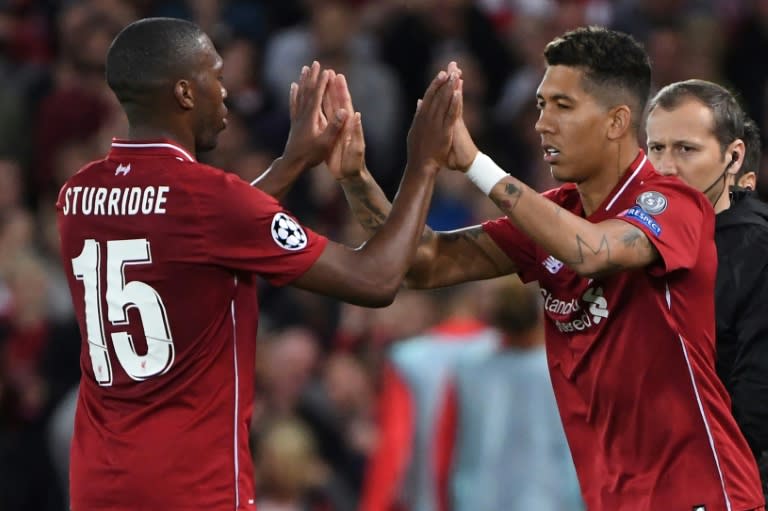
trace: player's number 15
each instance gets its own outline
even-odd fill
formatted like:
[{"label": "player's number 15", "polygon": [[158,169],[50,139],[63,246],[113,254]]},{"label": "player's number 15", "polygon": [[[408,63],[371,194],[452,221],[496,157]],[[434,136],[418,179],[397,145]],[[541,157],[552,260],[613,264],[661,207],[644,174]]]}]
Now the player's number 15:
[{"label": "player's number 15", "polygon": [[[139,381],[168,371],[174,361],[174,347],[166,312],[162,299],[154,288],[144,282],[134,280],[126,282],[124,270],[127,265],[142,265],[152,263],[150,244],[147,239],[107,240],[106,259],[106,291],[107,319],[115,326],[128,325],[128,310],[135,307],[140,314],[147,346],[147,353],[141,356],[137,353],[131,336],[126,332],[115,332],[111,334],[114,351],[121,366],[132,379]],[[113,383],[113,374],[104,331],[103,297],[101,288],[102,254],[100,243],[93,239],[86,239],[81,254],[72,259],[73,275],[84,283],[85,319],[89,350],[95,378],[99,385],[108,386]]]}]

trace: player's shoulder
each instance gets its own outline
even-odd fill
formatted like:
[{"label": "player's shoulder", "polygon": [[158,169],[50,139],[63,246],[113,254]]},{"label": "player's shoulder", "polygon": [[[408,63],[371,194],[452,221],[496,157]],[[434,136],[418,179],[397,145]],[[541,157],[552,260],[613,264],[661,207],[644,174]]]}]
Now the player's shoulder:
[{"label": "player's shoulder", "polygon": [[236,210],[242,213],[247,210],[252,214],[265,215],[280,209],[279,203],[275,198],[244,180],[238,175],[207,164],[189,162],[186,166],[184,172],[179,175],[188,199],[199,208],[206,210],[214,209],[223,211]]},{"label": "player's shoulder", "polygon": [[178,161],[178,177],[185,182],[197,184],[212,184],[227,180],[230,174],[223,170],[214,166],[199,162]]},{"label": "player's shoulder", "polygon": [[102,159],[94,160],[84,165],[68,178],[62,187],[77,185],[87,184],[88,179],[95,175],[97,173],[101,172],[108,162],[103,157]]},{"label": "player's shoulder", "polygon": [[219,187],[244,187],[255,191],[258,193],[264,193],[252,186],[235,173],[224,170],[217,167],[202,163],[196,162],[185,162],[185,165],[182,177],[184,181],[198,186],[205,191],[212,191]]},{"label": "player's shoulder", "polygon": [[57,198],[57,204],[58,204],[62,196],[68,188],[80,186],[87,186],[99,176],[103,169],[107,161],[106,159],[98,159],[90,162],[84,165],[68,178],[65,181],[61,186]]},{"label": "player's shoulder", "polygon": [[707,198],[701,191],[690,186],[677,176],[665,176],[652,169],[651,171],[645,172],[632,188],[630,192],[635,198],[637,204],[650,212],[658,209],[662,210],[671,204],[675,206],[689,204],[693,207],[706,211],[713,210]]},{"label": "player's shoulder", "polygon": [[706,196],[698,190],[692,187],[676,176],[669,176],[663,175],[654,170],[644,174],[637,184],[636,189],[640,191],[655,189],[662,189],[674,194],[692,198],[698,201],[707,201]]},{"label": "player's shoulder", "polygon": [[177,172],[176,177],[179,182],[183,183],[189,192],[202,195],[216,195],[234,189],[246,189],[253,188],[238,175],[208,164],[197,162],[180,162],[179,172]]}]

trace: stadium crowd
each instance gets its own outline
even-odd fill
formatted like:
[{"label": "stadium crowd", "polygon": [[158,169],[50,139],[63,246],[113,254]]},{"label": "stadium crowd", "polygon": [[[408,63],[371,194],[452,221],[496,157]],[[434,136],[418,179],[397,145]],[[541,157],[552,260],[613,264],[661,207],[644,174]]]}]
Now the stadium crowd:
[{"label": "stadium crowd", "polygon": [[[535,91],[544,69],[542,49],[553,37],[579,25],[599,24],[630,33],[644,43],[652,61],[654,90],[676,81],[700,77],[736,90],[745,108],[764,133],[768,132],[768,68],[754,64],[768,51],[768,0],[12,0],[0,4],[0,511],[59,511],[67,509],[67,460],[74,401],[79,377],[80,338],[58,252],[54,202],[60,187],[79,167],[106,154],[112,137],[125,136],[127,122],[104,78],[105,54],[120,28],[143,16],[167,16],[191,19],[211,35],[224,60],[223,83],[228,92],[228,126],[215,150],[200,159],[214,166],[235,171],[247,182],[257,178],[283,150],[289,128],[288,91],[302,66],[315,60],[345,75],[365,127],[368,166],[389,197],[393,196],[405,162],[405,140],[416,102],[436,71],[455,59],[463,70],[464,119],[476,142],[501,166],[541,192],[553,186],[533,125],[537,116]],[[379,410],[392,345],[434,330],[459,308],[463,319],[492,323],[501,296],[484,283],[436,292],[401,292],[393,305],[383,309],[368,309],[265,283],[260,284],[261,311],[252,438],[260,511],[343,511],[357,509],[365,490],[366,468],[383,439]],[[350,213],[341,188],[324,169],[312,169],[301,178],[283,203],[314,230],[355,246],[367,238]],[[440,173],[427,223],[435,229],[448,230],[499,216],[496,206],[458,173]],[[757,180],[762,198],[768,198],[768,176]],[[759,173],[768,173],[768,161],[763,160]]]}]

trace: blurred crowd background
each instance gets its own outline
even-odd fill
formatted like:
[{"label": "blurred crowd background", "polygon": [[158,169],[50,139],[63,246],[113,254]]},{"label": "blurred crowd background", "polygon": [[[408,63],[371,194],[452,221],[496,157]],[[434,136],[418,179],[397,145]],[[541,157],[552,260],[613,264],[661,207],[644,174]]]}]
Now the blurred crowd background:
[{"label": "blurred crowd background", "polygon": [[[113,136],[126,135],[126,121],[103,78],[106,49],[121,27],[142,16],[172,16],[194,20],[211,35],[225,61],[223,81],[228,90],[229,124],[216,150],[200,158],[252,181],[281,153],[290,126],[287,111],[289,85],[313,58],[347,76],[356,108],[362,112],[369,169],[392,198],[404,165],[406,134],[416,102],[436,70],[456,59],[464,70],[464,117],[479,147],[505,168],[541,191],[552,186],[533,127],[537,115],[534,93],[543,72],[542,47],[563,31],[585,24],[599,24],[629,32],[644,43],[652,59],[654,87],[689,78],[709,79],[733,88],[764,133],[768,132],[768,67],[761,61],[768,52],[768,0],[55,0],[0,0],[0,510],[64,511],[67,426],[71,421],[71,405],[79,376],[79,336],[57,252],[54,199],[62,183],[82,165],[105,154]],[[478,283],[443,292],[403,292],[391,307],[376,310],[344,305],[297,290],[260,287],[261,314],[253,440],[262,510],[352,510],[360,500],[366,465],[380,442],[377,400],[390,348],[403,340],[430,331],[450,313],[489,322],[494,309],[492,283]],[[306,172],[286,200],[287,207],[307,225],[332,238],[355,246],[366,238],[350,217],[341,189],[322,168]],[[460,175],[441,173],[428,219],[431,227],[445,231],[498,216],[494,206]]]}]

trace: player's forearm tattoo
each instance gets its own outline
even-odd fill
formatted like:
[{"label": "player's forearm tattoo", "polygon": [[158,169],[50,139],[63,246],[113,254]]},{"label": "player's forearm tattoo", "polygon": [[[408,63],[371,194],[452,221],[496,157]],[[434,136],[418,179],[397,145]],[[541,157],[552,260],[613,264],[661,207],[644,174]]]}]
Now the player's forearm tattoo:
[{"label": "player's forearm tattoo", "polygon": [[642,244],[642,241],[646,239],[643,233],[638,229],[633,227],[624,232],[621,238],[625,246],[630,247],[636,247],[640,244]]},{"label": "player's forearm tattoo", "polygon": [[468,244],[477,247],[469,252],[485,259],[492,264],[492,266],[498,270],[500,274],[503,273],[504,267],[491,256],[487,254],[486,250],[482,247],[479,240],[485,231],[481,226],[454,232],[441,233],[440,238],[442,242],[447,244],[460,243]]},{"label": "player's forearm tattoo", "polygon": [[370,201],[366,199],[361,199],[360,204],[365,209],[357,216],[366,230],[375,230],[385,223],[388,215],[379,209]]},{"label": "player's forearm tattoo", "polygon": [[622,269],[622,266],[611,259],[610,243],[606,234],[600,238],[599,244],[595,247],[578,234],[576,236],[576,249],[574,257],[570,260],[564,262],[572,266],[577,267],[585,263],[590,256],[603,256],[605,260],[606,265],[601,273],[611,273]]},{"label": "player's forearm tattoo", "polygon": [[503,195],[499,197],[491,197],[501,210],[508,214],[514,210],[523,192],[523,188],[518,186],[513,183],[506,183],[504,189]]},{"label": "player's forearm tattoo", "polygon": [[369,190],[368,185],[363,181],[349,181],[344,183],[343,188],[355,216],[364,229],[369,232],[374,232],[385,223],[389,212],[385,212],[373,201],[368,192]]},{"label": "player's forearm tattoo", "polygon": [[[391,206],[383,195],[377,199],[371,194],[376,194],[367,183],[361,180],[350,180],[344,182],[343,189],[355,217],[364,229],[369,233],[375,233],[386,221],[391,210]],[[425,245],[431,242],[435,236],[435,232],[427,226],[425,226],[420,239],[420,245]]]},{"label": "player's forearm tattoo", "polygon": [[649,254],[654,252],[656,249],[641,230],[631,225],[623,234],[621,239],[625,246],[639,250]]}]

